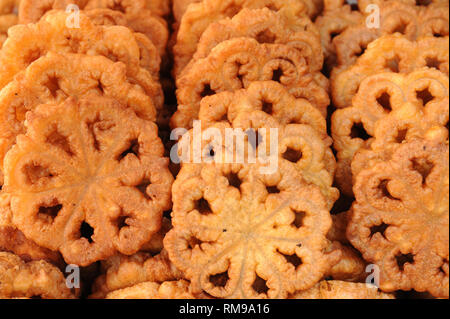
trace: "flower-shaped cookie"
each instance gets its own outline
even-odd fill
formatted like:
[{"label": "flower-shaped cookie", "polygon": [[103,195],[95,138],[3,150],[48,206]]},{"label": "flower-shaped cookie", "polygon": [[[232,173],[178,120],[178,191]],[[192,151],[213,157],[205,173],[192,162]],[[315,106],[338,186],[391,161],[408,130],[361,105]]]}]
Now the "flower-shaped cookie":
[{"label": "flower-shaped cookie", "polygon": [[112,256],[117,252],[130,255],[140,250],[161,227],[163,211],[170,208],[170,191],[173,178],[168,168],[168,159],[163,158],[164,150],[154,123],[140,119],[129,109],[123,107],[114,100],[90,97],[79,101],[70,99],[59,105],[44,105],[27,114],[27,133],[17,138],[17,143],[5,157],[5,192],[11,195],[11,209],[14,223],[27,237],[44,247],[61,252],[67,263],[85,266]]},{"label": "flower-shaped cookie", "polygon": [[348,228],[347,235],[352,244],[361,252],[366,260],[377,265],[380,271],[380,288],[385,291],[406,290],[413,289],[420,292],[428,291],[435,296],[448,298],[449,289],[449,142],[439,143],[422,139],[417,139],[400,145],[389,160],[372,162],[370,167],[364,170],[357,176],[354,190],[356,198]]},{"label": "flower-shaped cookie", "polygon": [[328,240],[325,238],[331,226],[331,218],[320,191],[317,187],[304,184],[301,180],[301,176],[293,164],[283,160],[274,174],[260,174],[260,165],[214,164],[184,164],[173,188],[174,209],[173,214],[174,227],[168,234],[164,242],[170,258],[176,267],[183,271],[187,279],[191,280],[192,293],[205,293],[213,297],[224,298],[284,298],[298,290],[308,289],[318,282],[339,259],[340,253],[335,252],[327,253]]},{"label": "flower-shaped cookie", "polygon": [[156,111],[151,98],[147,96],[141,87],[130,82],[127,77],[125,65],[121,63],[114,63],[105,57],[70,54],[63,55],[50,53],[31,64],[24,72],[19,74],[10,84],[1,91],[0,98],[0,168],[3,168],[3,159],[7,152],[15,142],[17,135],[23,132],[26,113],[41,104],[51,104],[60,103],[69,97],[103,96],[114,99],[134,110],[140,118],[153,121],[156,119]]},{"label": "flower-shaped cookie", "polygon": [[361,57],[353,64],[348,69],[345,65],[343,69],[335,68],[330,79],[332,88],[332,96],[334,104],[337,108],[344,108],[352,105],[352,99],[357,93],[362,82],[369,76],[385,72],[404,73],[408,74],[424,67],[434,68],[439,70],[448,75],[449,73],[449,36],[440,38],[432,37],[426,37],[415,41],[411,41],[399,34],[394,35],[386,35],[370,43],[367,49]]},{"label": "flower-shaped cookie", "polygon": [[348,195],[352,194],[352,179],[351,164],[354,157],[358,151],[372,147],[380,150],[384,150],[415,137],[424,137],[428,134],[437,134],[436,130],[445,131],[445,126],[448,122],[449,86],[448,76],[435,69],[424,68],[408,74],[394,73],[384,73],[368,77],[362,82],[357,95],[353,99],[352,107],[337,110],[332,116],[332,131],[334,146],[337,151],[338,166],[336,178],[341,189]]},{"label": "flower-shaped cookie", "polygon": [[237,38],[220,43],[215,47],[207,58],[197,60],[187,67],[177,81],[178,110],[172,120],[172,127],[192,128],[192,120],[198,119],[198,113],[200,102],[204,97],[227,91],[234,91],[248,87],[255,81],[272,81],[282,84],[293,97],[307,100],[325,116],[330,102],[328,94],[328,80],[319,72],[311,72],[305,58],[298,50],[284,44],[260,44],[255,39],[247,38]]},{"label": "flower-shaped cookie", "polygon": [[221,20],[228,17],[231,18],[240,12],[243,8],[258,9],[266,7],[276,12],[280,11],[291,18],[300,17],[305,14],[307,9],[303,1],[295,0],[203,0],[203,1],[189,5],[182,19],[177,33],[176,44],[173,49],[174,53],[174,74],[177,78],[195,54],[200,37],[210,24]]},{"label": "flower-shaped cookie", "polygon": [[278,12],[274,12],[267,8],[259,9],[249,9],[245,8],[239,13],[231,19],[228,18],[211,24],[204,32],[199,41],[198,47],[193,59],[196,60],[207,57],[214,47],[220,43],[233,38],[248,37],[256,39],[260,43],[284,44],[296,48],[307,61],[311,71],[320,71],[323,66],[323,55],[319,32],[315,26],[308,17],[296,18],[290,21],[287,16]]}]

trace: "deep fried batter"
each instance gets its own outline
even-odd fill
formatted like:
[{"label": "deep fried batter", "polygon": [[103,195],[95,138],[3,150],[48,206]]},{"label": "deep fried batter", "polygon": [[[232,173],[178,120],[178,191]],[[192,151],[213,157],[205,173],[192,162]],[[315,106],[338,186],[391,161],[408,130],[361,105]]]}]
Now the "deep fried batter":
[{"label": "deep fried batter", "polygon": [[75,297],[72,291],[66,286],[66,280],[60,270],[54,266],[44,261],[33,261],[26,263],[16,255],[4,252],[0,252],[0,299],[21,298],[32,298],[39,297],[43,299],[74,299]]},{"label": "deep fried batter", "polygon": [[294,17],[301,17],[307,9],[302,0],[203,0],[202,2],[189,5],[181,21],[177,35],[176,44],[173,49],[174,53],[174,75],[178,76],[187,65],[197,50],[197,45],[200,38],[203,33],[211,23],[216,22],[228,17],[232,17],[239,13],[244,8],[256,9],[267,7],[275,11],[280,11],[284,14],[294,19]]},{"label": "deep fried batter", "polygon": [[369,167],[361,172],[356,178],[354,190],[356,198],[349,224],[347,235],[352,244],[361,252],[366,260],[377,265],[380,270],[380,286],[383,291],[408,290],[413,289],[420,292],[427,291],[437,297],[449,298],[449,164],[449,148],[448,141],[442,143],[421,139],[415,140],[401,144],[392,155],[390,160],[372,161]]},{"label": "deep fried batter", "polygon": [[334,146],[337,151],[338,167],[336,177],[337,182],[343,192],[348,195],[352,195],[352,179],[351,164],[354,156],[358,151],[369,148],[376,142],[377,148],[387,150],[392,145],[396,145],[412,138],[419,137],[424,137],[429,134],[440,135],[448,133],[444,126],[448,123],[449,85],[448,76],[437,70],[428,68],[424,68],[408,74],[396,73],[383,73],[366,78],[360,85],[358,93],[353,99],[353,106],[334,112],[332,120],[332,130]]},{"label": "deep fried batter", "polygon": [[331,226],[331,217],[325,206],[325,201],[318,188],[301,183],[301,176],[293,164],[287,161],[281,161],[277,172],[271,175],[259,174],[260,165],[194,164],[184,164],[173,188],[174,205],[173,218],[174,228],[169,232],[164,242],[173,263],[190,279],[193,293],[204,292],[213,297],[226,298],[284,298],[298,290],[308,289],[318,282],[339,259],[340,253],[334,252],[329,254],[325,251],[328,244],[326,236]]},{"label": "deep fried batter", "polygon": [[349,107],[362,81],[370,75],[386,72],[405,73],[409,73],[424,67],[436,68],[449,76],[449,37],[438,38],[432,37],[426,37],[416,41],[410,41],[406,38],[397,34],[395,35],[382,37],[371,43],[363,55],[358,59],[356,63],[347,69],[342,70],[335,68],[331,76],[332,94],[334,105],[339,108]]},{"label": "deep fried batter", "polygon": [[289,20],[284,14],[275,12],[267,8],[259,9],[249,9],[245,8],[239,13],[231,19],[228,18],[212,24],[208,27],[199,40],[197,51],[194,56],[194,60],[196,60],[207,57],[210,53],[212,49],[220,43],[233,38],[246,37],[254,38],[260,43],[284,44],[296,48],[307,61],[308,66],[312,72],[321,70],[323,66],[323,55],[319,32],[308,17],[295,18],[294,20]]},{"label": "deep fried batter", "polygon": [[140,119],[128,108],[123,107],[114,100],[98,97],[91,97],[78,101],[70,99],[59,105],[43,105],[26,115],[26,134],[18,136],[16,145],[9,151],[5,160],[5,192],[11,195],[11,208],[14,224],[29,238],[44,247],[61,252],[67,263],[85,266],[112,256],[117,252],[130,255],[139,251],[161,227],[163,211],[170,208],[170,190],[173,179],[168,167],[168,160],[163,158],[164,148],[157,134],[157,128],[154,123]]},{"label": "deep fried batter", "polygon": [[168,257],[167,252],[163,250],[162,252],[154,257],[145,253],[140,253],[130,256],[117,255],[103,262],[103,268],[105,268],[105,274],[102,275],[95,281],[93,289],[94,292],[91,298],[103,298],[110,292],[127,288],[146,282],[162,283],[166,281],[180,280],[184,275],[172,265]]},{"label": "deep fried batter", "polygon": [[[131,83],[127,80],[125,64],[115,63],[104,57],[69,54],[62,55],[50,53],[36,61],[25,71],[16,76],[15,80],[2,90],[0,96],[0,159],[3,159],[7,152],[14,143],[17,135],[23,132],[23,125],[26,113],[41,104],[62,102],[68,97],[85,97],[91,95],[97,95],[113,98],[134,110],[140,118],[153,121],[156,119],[156,111],[151,100],[139,86]],[[0,160],[1,168],[4,161]]]},{"label": "deep fried batter", "polygon": [[[24,70],[33,62],[51,51],[57,53],[77,53],[91,55],[102,55],[115,62],[120,61],[127,65],[127,75],[138,82],[147,78],[151,75],[155,80],[159,80],[160,59],[152,43],[147,43],[145,49],[141,48],[135,33],[124,27],[118,26],[110,26],[106,27],[94,25],[86,15],[80,12],[80,28],[72,28],[68,26],[67,21],[69,14],[62,11],[51,11],[41,20],[35,24],[21,25],[10,29],[8,42],[3,49],[0,55],[0,88],[8,84],[17,73]],[[148,64],[148,58],[141,56],[144,52],[151,55],[152,65]],[[150,74],[146,74],[145,68]]]},{"label": "deep fried batter", "polygon": [[173,128],[183,127],[188,129],[192,127],[192,121],[198,118],[198,112],[200,101],[207,96],[226,91],[233,91],[248,87],[255,81],[271,81],[281,83],[293,97],[307,100],[325,116],[329,104],[328,87],[328,80],[319,72],[311,72],[304,57],[294,48],[279,44],[259,44],[255,39],[247,38],[238,38],[219,43],[207,58],[197,60],[187,67],[177,82],[178,111],[174,116],[171,123]]}]

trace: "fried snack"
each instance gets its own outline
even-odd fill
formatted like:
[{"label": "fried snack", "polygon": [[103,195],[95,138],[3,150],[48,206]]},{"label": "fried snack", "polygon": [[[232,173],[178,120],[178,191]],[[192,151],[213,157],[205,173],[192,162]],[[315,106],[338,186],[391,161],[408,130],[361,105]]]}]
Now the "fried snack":
[{"label": "fried snack", "polygon": [[323,54],[320,39],[320,34],[314,25],[308,17],[295,18],[293,21],[289,21],[287,17],[281,13],[272,11],[268,8],[258,9],[249,9],[245,8],[239,13],[231,19],[228,18],[212,24],[205,30],[199,41],[197,51],[194,56],[193,60],[197,60],[208,56],[214,47],[220,43],[233,38],[246,37],[254,38],[260,43],[284,44],[297,49],[306,60],[311,72],[320,71],[323,66]]},{"label": "fried snack", "polygon": [[[157,86],[153,84],[146,83],[159,80],[160,57],[151,43],[146,43],[147,50],[142,50],[141,44],[135,34],[127,28],[120,26],[112,26],[104,27],[94,25],[86,15],[80,13],[79,18],[80,28],[72,28],[66,23],[70,14],[60,11],[51,11],[36,24],[20,25],[10,29],[8,42],[4,47],[0,55],[0,88],[2,88],[13,79],[16,74],[24,70],[33,62],[50,51],[58,53],[77,53],[91,55],[102,55],[113,61],[120,61],[127,65],[127,76],[144,87]],[[152,65],[148,64],[149,57],[141,55],[144,54],[151,54]],[[149,88],[149,92],[158,90]]]},{"label": "fried snack", "polygon": [[70,99],[59,105],[43,105],[26,115],[27,134],[17,137],[17,143],[8,153],[5,159],[5,192],[11,195],[11,208],[14,224],[29,238],[41,246],[61,252],[67,263],[85,266],[112,256],[117,252],[128,255],[136,253],[160,230],[163,211],[170,208],[170,190],[173,178],[168,168],[168,160],[163,158],[164,148],[157,134],[157,128],[154,123],[140,119],[129,109],[110,99],[92,96],[78,101]]},{"label": "fried snack", "polygon": [[[118,1],[112,0],[23,0],[20,7],[19,20],[20,24],[37,23],[48,11],[55,10],[66,10],[68,5],[77,5],[79,9],[83,9],[84,12],[92,17],[100,13],[101,17],[93,20],[103,26],[103,21],[106,21],[110,25],[112,21],[117,22],[121,21],[117,25],[126,26],[123,23],[123,17],[126,21],[126,25],[135,31],[146,35],[153,43],[156,46],[161,57],[166,56],[166,48],[169,36],[169,33],[166,21],[160,17],[153,14],[153,12],[147,9],[146,0],[120,0]],[[99,9],[109,9],[116,12],[114,15],[106,11],[99,11]],[[68,10],[68,15],[73,14],[73,11]],[[124,16],[118,17],[118,12]],[[93,14],[87,12],[94,10]]]},{"label": "fried snack", "polygon": [[291,297],[291,299],[362,299],[395,299],[394,295],[383,293],[377,287],[362,283],[354,283],[339,281],[322,281],[311,289],[304,291],[298,292]]},{"label": "fried snack", "polygon": [[161,283],[150,282],[142,283],[129,288],[119,290],[109,293],[106,297],[106,299],[196,299],[196,297],[189,292],[189,282],[183,280],[178,281],[174,281]]},{"label": "fried snack", "polygon": [[336,48],[339,73],[347,69],[353,65],[371,42],[384,35],[399,33],[411,41],[426,37],[445,37],[449,35],[449,19],[448,0],[446,6],[441,5],[425,7],[424,8],[395,1],[385,1],[380,7],[380,28],[369,28],[366,21],[364,21],[358,25],[352,26],[347,29],[333,41]]},{"label": "fried snack", "polygon": [[328,80],[318,72],[311,72],[305,60],[297,50],[285,45],[273,44],[259,44],[256,40],[249,38],[237,38],[223,42],[215,47],[209,56],[189,65],[178,80],[177,85],[178,110],[173,117],[171,122],[172,128],[191,128],[193,120],[197,120],[201,99],[207,96],[226,91],[233,91],[248,87],[255,81],[272,81],[281,83],[287,90],[284,94],[288,93],[293,97],[307,100],[325,116],[329,104],[328,87]]},{"label": "fried snack", "polygon": [[7,36],[8,29],[18,23],[18,18],[17,14],[19,5],[21,0],[0,0],[0,50],[3,44],[6,40],[8,35]]},{"label": "fried snack", "polygon": [[56,266],[61,267],[64,263],[61,256],[57,253],[41,247],[26,238],[23,233],[16,228],[12,226],[6,226],[0,225],[0,251],[14,253],[22,259],[27,262],[32,261],[44,260]]},{"label": "fried snack", "polygon": [[14,80],[0,92],[0,168],[3,168],[3,159],[7,152],[15,142],[16,136],[24,131],[23,125],[26,113],[41,104],[61,103],[68,97],[83,97],[93,94],[112,98],[134,110],[140,118],[152,121],[156,120],[156,111],[151,100],[139,86],[131,83],[127,80],[125,64],[115,63],[104,57],[72,54],[59,55],[59,54],[50,53],[36,61],[22,73],[18,74]]},{"label": "fried snack", "polygon": [[61,255],[44,248],[40,247],[35,243],[27,239],[22,232],[19,231],[12,223],[11,211],[9,210],[10,200],[10,196],[1,191],[0,196],[0,251],[13,253],[21,258],[25,261],[45,260],[59,267],[63,267],[63,261]]},{"label": "fried snack", "polygon": [[[234,92],[225,92],[203,99],[201,106],[199,118],[204,129],[216,127],[223,132],[222,137],[227,137],[227,129],[258,132],[259,138],[265,143],[265,155],[275,155],[294,164],[301,173],[303,179],[306,183],[315,185],[319,187],[327,201],[327,208],[331,209],[339,196],[338,190],[332,187],[336,163],[330,148],[332,141],[327,135],[325,121],[317,110],[304,101],[289,99],[289,103],[279,98],[284,96],[274,89],[278,86],[270,82],[256,82],[247,89]],[[277,129],[277,154],[273,154],[270,128]],[[267,103],[273,103],[271,110],[265,109],[263,101]],[[215,142],[204,138],[205,147]],[[260,152],[260,148],[264,147],[261,141],[255,151]],[[222,140],[220,146],[228,147],[226,140]],[[260,130],[265,128],[265,132]]]},{"label": "fried snack", "polygon": [[223,121],[231,123],[234,123],[240,113],[256,111],[263,115],[269,116],[275,120],[278,125],[273,127],[285,126],[289,124],[305,124],[313,128],[319,135],[324,140],[328,138],[327,133],[326,121],[322,114],[306,100],[301,98],[295,98],[285,89],[283,85],[273,81],[257,81],[249,84],[247,89],[243,89],[232,92],[224,92],[205,97],[200,103],[197,118],[201,120],[203,126],[207,127],[215,123]]},{"label": "fried snack", "polygon": [[333,40],[351,26],[358,25],[364,20],[364,16],[361,12],[353,10],[351,6],[346,4],[345,0],[330,1],[326,0],[324,3],[324,12],[316,19],[315,24],[320,33],[325,57],[325,64],[327,71],[331,71],[332,68],[337,65],[336,49]]},{"label": "fried snack", "polygon": [[162,58],[166,55],[166,48],[169,36],[169,33],[167,23],[162,17],[149,10],[148,0],[89,0],[84,9],[87,11],[94,9],[110,9],[124,13],[127,20],[127,25],[132,29],[137,32],[145,34],[154,44],[157,48]]},{"label": "fried snack", "polygon": [[424,139],[415,140],[401,144],[388,161],[373,161],[370,167],[360,173],[356,178],[354,190],[356,198],[348,228],[347,235],[352,244],[363,254],[365,260],[377,265],[380,270],[380,287],[383,291],[408,290],[414,289],[419,292],[428,291],[436,297],[449,298],[449,195],[448,191],[449,181],[449,147],[448,142],[441,143]]},{"label": "fried snack", "polygon": [[102,263],[106,272],[95,280],[93,288],[94,293],[89,298],[102,299],[111,292],[127,288],[147,282],[162,283],[168,281],[178,280],[182,278],[183,274],[173,266],[168,257],[167,251],[163,251],[154,257],[145,253],[139,253],[130,257],[121,255],[117,255]]},{"label": "fried snack", "polygon": [[169,37],[169,30],[166,21],[148,9],[148,0],[89,0],[84,9],[87,11],[95,9],[110,9],[116,11],[122,12],[125,16],[127,20],[127,26],[137,32],[145,34],[153,43],[156,46],[161,57],[166,57],[166,48]]},{"label": "fried snack", "polygon": [[256,9],[265,7],[281,12],[291,18],[300,17],[305,13],[306,8],[302,0],[204,0],[199,3],[192,3],[188,8],[181,21],[177,34],[176,44],[173,49],[174,55],[174,76],[178,77],[183,69],[185,68],[197,50],[197,45],[200,38],[203,33],[211,23],[216,22],[228,17],[233,17],[244,8]]},{"label": "fried snack", "polygon": [[331,278],[334,280],[339,280],[351,282],[363,282],[370,275],[366,271],[366,263],[355,249],[349,245],[344,245],[339,242],[335,241],[330,243],[328,250],[331,251],[337,251],[341,253],[341,257],[340,261],[329,270],[326,276],[327,278]]},{"label": "fried snack", "polygon": [[260,174],[261,165],[215,164],[184,164],[173,187],[174,208],[173,213],[173,228],[166,237],[164,243],[170,258],[176,267],[183,271],[187,279],[191,280],[191,292],[195,294],[203,292],[213,297],[222,298],[283,298],[297,290],[308,289],[318,282],[340,258],[340,252],[325,253],[328,243],[326,235],[331,226],[331,218],[325,207],[325,201],[318,188],[301,183],[301,176],[293,164],[287,161],[281,161],[275,174]]},{"label": "fried snack", "polygon": [[366,78],[361,84],[358,93],[353,99],[353,106],[334,112],[332,120],[332,133],[338,161],[336,180],[341,190],[348,195],[352,195],[352,179],[351,164],[355,154],[360,150],[369,149],[377,139],[378,149],[388,150],[391,145],[395,146],[408,139],[425,137],[429,134],[438,134],[437,130],[447,132],[444,126],[448,123],[449,81],[447,76],[438,70],[426,68],[408,74],[394,73],[383,73]]},{"label": "fried snack", "polygon": [[338,108],[344,108],[350,106],[353,97],[358,91],[359,86],[364,79],[371,75],[384,72],[409,73],[426,66],[438,69],[448,75],[449,73],[449,50],[448,52],[449,41],[448,37],[440,38],[428,37],[415,41],[411,41],[400,35],[391,35],[382,37],[371,43],[365,52],[354,65],[344,71],[337,68],[333,71],[331,78],[333,103]]},{"label": "fried snack", "polygon": [[27,263],[22,260],[16,255],[4,252],[0,252],[0,299],[21,298],[32,298],[39,297],[45,299],[74,299],[75,297],[71,290],[66,285],[66,280],[61,272],[54,266],[44,261],[32,261]]}]

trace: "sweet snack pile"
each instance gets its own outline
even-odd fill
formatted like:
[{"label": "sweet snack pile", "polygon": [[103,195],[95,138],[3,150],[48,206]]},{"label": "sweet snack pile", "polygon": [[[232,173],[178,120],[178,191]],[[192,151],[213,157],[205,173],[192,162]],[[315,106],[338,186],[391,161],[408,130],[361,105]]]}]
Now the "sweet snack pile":
[{"label": "sweet snack pile", "polygon": [[408,297],[449,298],[449,0],[69,0],[0,0],[0,299],[236,299],[391,299]]}]

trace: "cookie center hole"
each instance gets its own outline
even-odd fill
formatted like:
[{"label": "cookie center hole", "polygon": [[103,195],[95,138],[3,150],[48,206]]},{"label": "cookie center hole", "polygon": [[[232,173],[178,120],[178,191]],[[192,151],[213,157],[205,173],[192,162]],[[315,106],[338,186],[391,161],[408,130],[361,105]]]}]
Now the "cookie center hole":
[{"label": "cookie center hole", "polygon": [[202,198],[196,202],[196,207],[195,207],[199,212],[200,214],[204,215],[208,215],[212,214],[212,210],[207,200],[203,198]]},{"label": "cookie center hole", "polygon": [[136,139],[134,139],[129,142],[129,145],[126,150],[121,153],[118,157],[117,159],[119,162],[123,160],[126,157],[130,155],[133,155],[138,158],[139,156],[139,147],[140,149],[139,141]]},{"label": "cookie center hole", "polygon": [[267,285],[267,280],[264,279],[257,275],[256,276],[254,283],[253,281],[252,287],[255,292],[259,294],[265,294],[269,291],[269,287]]},{"label": "cookie center hole", "polygon": [[400,33],[404,35],[406,34],[407,24],[406,24],[402,22],[400,23],[396,26],[392,32],[393,33]]},{"label": "cookie center hole", "polygon": [[94,230],[87,222],[83,222],[80,228],[80,238],[82,238],[87,239],[89,243],[93,243],[93,241],[92,237],[94,234]]},{"label": "cookie center hole", "polygon": [[364,140],[362,141],[366,141],[370,139],[371,137],[367,132],[364,127],[362,123],[355,123],[352,128],[351,131],[351,138],[358,138]]},{"label": "cookie center hole", "polygon": [[386,63],[385,67],[389,69],[390,70],[395,73],[399,73],[400,70],[399,67],[400,60],[398,56],[395,56],[395,57],[386,61]]},{"label": "cookie center hole", "polygon": [[402,143],[406,140],[407,136],[409,130],[407,129],[402,129],[398,131],[396,138],[396,142],[400,144],[401,143]]},{"label": "cookie center hole", "polygon": [[424,186],[426,185],[426,181],[428,177],[431,173],[434,167],[433,163],[429,162],[428,160],[419,158],[416,158],[412,160],[412,165],[414,170],[418,172],[422,177],[422,185]]},{"label": "cookie center hole", "polygon": [[68,154],[69,156],[73,156],[74,154],[70,146],[70,144],[67,137],[63,135],[56,130],[54,132],[50,134],[47,138],[47,143],[48,143],[62,150]]},{"label": "cookie center hole", "polygon": [[235,188],[240,189],[240,187],[242,183],[238,175],[239,174],[233,173],[229,173],[227,177],[230,186],[231,186]]},{"label": "cookie center hole", "polygon": [[432,101],[433,101],[434,97],[431,93],[428,88],[422,90],[417,92],[417,99],[421,101],[423,106],[425,106]]},{"label": "cookie center hole", "polygon": [[217,93],[211,88],[210,84],[205,84],[207,85],[204,85],[202,92],[201,91],[200,95],[202,98],[209,96],[215,95]]},{"label": "cookie center hole", "polygon": [[300,228],[304,226],[304,220],[307,215],[306,212],[302,211],[294,211],[295,217],[293,224],[296,228]]},{"label": "cookie center hole", "polygon": [[385,233],[389,226],[388,224],[382,223],[382,224],[375,226],[371,227],[370,229],[371,233],[371,237],[372,237],[376,234],[379,233],[385,238],[386,238]]},{"label": "cookie center hole", "polygon": [[39,217],[46,219],[48,218],[52,221],[56,218],[63,207],[61,204],[56,204],[56,203],[49,206],[43,206],[39,207],[39,213],[38,211]]},{"label": "cookie center hole", "polygon": [[302,259],[300,258],[295,254],[291,255],[287,255],[280,253],[281,254],[282,254],[284,258],[285,258],[287,262],[294,266],[295,270],[296,269],[303,264]]},{"label": "cookie center hole", "polygon": [[201,249],[201,246],[204,242],[196,237],[195,236],[191,236],[187,242],[189,249],[192,250],[196,248],[197,247]]},{"label": "cookie center hole", "polygon": [[437,69],[439,70],[440,68],[441,62],[435,57],[427,57],[426,59],[426,63],[427,67]]},{"label": "cookie center hole", "polygon": [[303,155],[301,151],[296,150],[292,148],[288,148],[284,154],[283,152],[283,158],[293,163],[297,163],[298,162],[302,159]]},{"label": "cookie center hole", "polygon": [[214,286],[223,288],[224,287],[225,287],[230,279],[227,271],[222,273],[209,276],[209,280]]},{"label": "cookie center hole", "polygon": [[412,254],[401,254],[395,257],[397,262],[398,268],[399,266],[400,271],[404,271],[404,268],[406,264],[413,264],[414,262],[414,255]]},{"label": "cookie center hole", "polygon": [[147,188],[151,185],[151,181],[149,179],[145,178],[136,186],[137,189],[142,195],[146,200],[151,200],[152,198],[148,195]]},{"label": "cookie center hole", "polygon": [[388,185],[390,181],[391,180],[384,180],[380,183],[379,187],[379,191],[380,190],[383,197],[386,197],[390,199],[391,200],[400,200],[392,196],[388,189]]},{"label": "cookie center hole", "polygon": [[276,186],[267,186],[266,189],[269,195],[270,194],[277,194],[281,193],[280,189]]},{"label": "cookie center hole", "polygon": [[256,39],[259,43],[263,44],[266,43],[271,44],[275,43],[277,37],[276,36],[274,33],[267,29],[265,30],[260,32],[256,35]]},{"label": "cookie center hole", "polygon": [[53,98],[56,98],[59,90],[60,88],[59,84],[59,80],[57,77],[53,76],[52,76],[48,78],[45,84],[45,85],[48,89],[50,93]]},{"label": "cookie center hole", "polygon": [[44,178],[53,178],[54,176],[50,171],[49,169],[40,165],[31,164],[24,166],[23,170],[29,184],[34,184],[38,182],[40,180]]},{"label": "cookie center hole", "polygon": [[268,113],[266,114],[272,115],[273,113],[273,104],[271,102],[263,101],[262,104],[262,108],[263,112]]},{"label": "cookie center hole", "polygon": [[282,69],[280,68],[278,68],[273,71],[272,79],[273,81],[281,83],[281,79],[284,73]]},{"label": "cookie center hole", "polygon": [[120,216],[117,220],[117,226],[119,230],[123,229],[124,227],[128,227],[129,225],[127,223],[127,219],[130,217],[126,216]]},{"label": "cookie center hole", "polygon": [[383,92],[377,99],[377,102],[382,108],[388,112],[391,112],[392,110],[391,101],[391,97],[387,92]]}]

